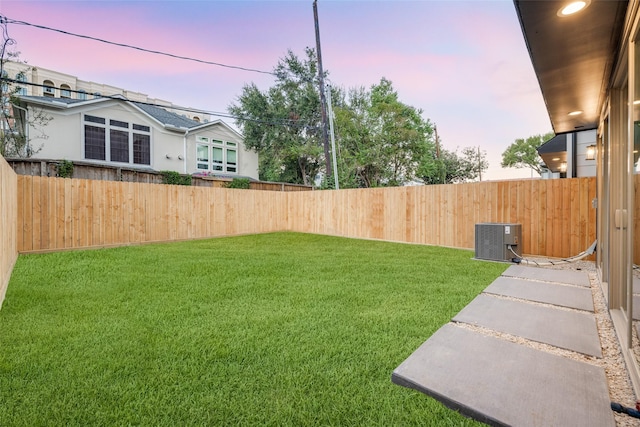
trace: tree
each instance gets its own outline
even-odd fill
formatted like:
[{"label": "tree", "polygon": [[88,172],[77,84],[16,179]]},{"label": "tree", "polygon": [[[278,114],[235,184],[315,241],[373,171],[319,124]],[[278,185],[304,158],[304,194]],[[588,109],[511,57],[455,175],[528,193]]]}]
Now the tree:
[{"label": "tree", "polygon": [[[264,180],[309,184],[313,184],[317,178],[326,174],[321,134],[321,108],[315,51],[307,47],[305,60],[300,60],[290,49],[274,70],[276,84],[264,92],[254,84],[245,85],[236,102],[230,105],[229,112],[237,118],[236,123],[245,136],[245,146],[258,152],[260,178]],[[362,88],[352,89],[345,93],[340,89],[330,87],[334,108],[339,181],[341,188],[401,185],[415,179],[417,169],[426,152],[433,150],[431,123],[421,117],[422,111],[400,102],[391,82],[384,78],[368,90]]]},{"label": "tree", "polygon": [[[7,48],[17,43],[7,35],[6,24],[2,24],[3,38],[0,50],[0,144],[0,154],[4,157],[17,157],[26,158],[30,157],[39,151],[41,147],[33,147],[27,129],[31,129],[40,132],[39,138],[46,138],[43,129],[52,118],[41,109],[31,109],[27,115],[26,109],[20,105],[19,93],[22,89],[13,82],[24,80],[28,66],[18,60],[19,52],[11,51]],[[16,74],[14,79],[10,79],[5,66],[10,61],[22,64],[24,69]]]},{"label": "tree", "polygon": [[229,112],[237,118],[236,123],[245,137],[245,146],[259,153],[259,175],[262,180],[297,183],[308,185],[312,184],[322,169],[324,158],[321,143],[321,111],[315,51],[307,47],[305,60],[300,60],[290,49],[284,58],[280,60],[274,70],[276,81],[274,86],[263,92],[253,83],[245,85],[236,103],[230,105]]},{"label": "tree", "polygon": [[339,163],[340,181],[341,187],[371,187],[403,185],[416,179],[416,174],[422,158],[435,149],[432,139],[433,127],[431,123],[421,117],[422,111],[400,101],[391,81],[382,78],[378,84],[372,85],[369,91],[362,87],[350,89],[347,95],[342,97],[334,108],[336,115],[336,135],[340,149]]},{"label": "tree", "polygon": [[480,151],[476,148],[472,147],[464,147],[461,154],[456,151],[450,151],[442,149],[438,158],[431,155],[426,156],[420,166],[419,171],[420,179],[426,184],[443,184],[458,183],[474,181],[480,177],[481,173],[487,170],[489,164],[486,158],[486,152]]},{"label": "tree", "polygon": [[554,136],[553,131],[545,134],[540,134],[531,136],[525,139],[516,139],[502,154],[502,159],[501,166],[504,168],[510,167],[515,168],[530,168],[539,174],[542,172],[541,165],[542,161],[536,149]]}]

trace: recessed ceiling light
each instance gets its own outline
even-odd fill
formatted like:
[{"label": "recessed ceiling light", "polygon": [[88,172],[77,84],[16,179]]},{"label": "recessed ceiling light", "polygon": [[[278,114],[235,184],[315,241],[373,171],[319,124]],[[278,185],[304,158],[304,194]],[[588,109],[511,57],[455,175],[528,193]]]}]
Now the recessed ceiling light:
[{"label": "recessed ceiling light", "polygon": [[633,104],[636,105],[640,104],[640,100],[635,100],[634,99]]},{"label": "recessed ceiling light", "polygon": [[576,110],[578,111],[573,111],[567,114],[570,116],[575,116],[579,115],[583,113],[581,110]]},{"label": "recessed ceiling light", "polygon": [[552,161],[558,161],[561,159],[558,157],[554,157],[556,158],[552,158]]},{"label": "recessed ceiling light", "polygon": [[561,8],[558,12],[558,16],[563,17],[571,15],[583,10],[590,4],[590,0],[581,0],[579,1],[574,1],[567,4]]}]

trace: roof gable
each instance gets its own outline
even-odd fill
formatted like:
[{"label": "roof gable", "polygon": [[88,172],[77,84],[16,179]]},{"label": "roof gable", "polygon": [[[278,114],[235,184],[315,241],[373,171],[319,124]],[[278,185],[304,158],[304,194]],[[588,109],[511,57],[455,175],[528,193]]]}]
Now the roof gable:
[{"label": "roof gable", "polygon": [[166,110],[166,109],[148,104],[130,101],[121,96],[103,97],[90,100],[84,100],[38,96],[19,96],[20,100],[27,104],[36,104],[40,106],[58,109],[64,109],[81,108],[107,102],[122,102],[135,108],[152,119],[164,126],[176,130],[181,129],[185,130],[199,127],[203,124],[172,112]]}]

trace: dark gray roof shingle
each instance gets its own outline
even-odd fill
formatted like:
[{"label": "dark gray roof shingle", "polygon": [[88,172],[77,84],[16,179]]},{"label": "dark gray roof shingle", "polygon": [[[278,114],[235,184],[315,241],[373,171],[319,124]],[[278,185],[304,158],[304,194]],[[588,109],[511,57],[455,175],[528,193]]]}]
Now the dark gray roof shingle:
[{"label": "dark gray roof shingle", "polygon": [[165,125],[169,125],[182,128],[192,128],[201,125],[201,123],[180,115],[168,111],[163,108],[141,103],[131,102],[136,106]]},{"label": "dark gray roof shingle", "polygon": [[[192,120],[184,116],[168,111],[163,108],[147,104],[127,100],[119,97],[114,98],[106,97],[103,99],[115,99],[124,102],[128,102],[135,106],[163,124],[180,128],[191,128],[202,125],[202,123]],[[27,102],[32,101],[36,101],[40,103],[48,103],[53,105],[62,103],[69,105],[83,102],[87,102],[87,100],[38,96],[21,96],[20,98]]]}]

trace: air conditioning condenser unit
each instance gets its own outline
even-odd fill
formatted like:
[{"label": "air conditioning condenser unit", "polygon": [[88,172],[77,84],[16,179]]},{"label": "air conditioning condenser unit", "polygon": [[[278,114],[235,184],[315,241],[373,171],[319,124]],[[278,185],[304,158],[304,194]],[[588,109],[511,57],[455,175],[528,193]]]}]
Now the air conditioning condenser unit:
[{"label": "air conditioning condenser unit", "polygon": [[475,258],[479,259],[496,261],[511,262],[513,258],[522,257],[522,228],[521,224],[492,223],[480,223],[475,225]]}]

